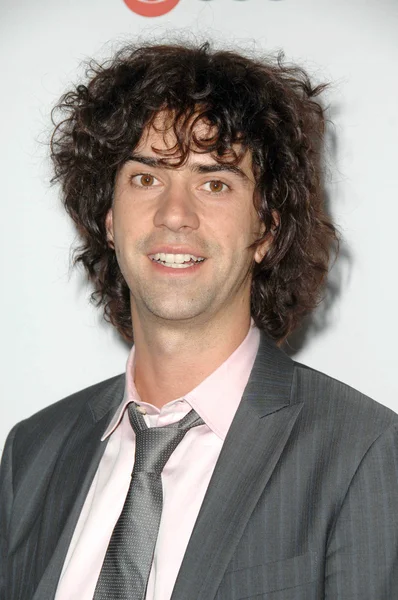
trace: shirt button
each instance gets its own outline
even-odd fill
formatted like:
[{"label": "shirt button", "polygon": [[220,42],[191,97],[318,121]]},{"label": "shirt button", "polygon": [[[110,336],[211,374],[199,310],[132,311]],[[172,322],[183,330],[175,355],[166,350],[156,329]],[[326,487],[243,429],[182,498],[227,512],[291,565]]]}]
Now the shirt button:
[{"label": "shirt button", "polygon": [[146,415],[146,409],[143,407],[139,405],[137,407],[137,411],[141,413],[142,415]]}]

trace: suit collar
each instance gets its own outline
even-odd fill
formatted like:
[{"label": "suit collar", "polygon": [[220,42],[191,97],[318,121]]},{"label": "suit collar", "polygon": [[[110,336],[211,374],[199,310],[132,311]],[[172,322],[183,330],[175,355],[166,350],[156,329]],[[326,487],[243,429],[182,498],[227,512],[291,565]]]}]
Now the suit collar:
[{"label": "suit collar", "polygon": [[198,600],[213,600],[225,572],[248,521],[267,485],[275,468],[281,457],[303,404],[294,402],[293,388],[294,364],[266,335],[262,334],[259,349],[254,366],[239,407],[225,441],[196,522],[176,581],[171,600],[185,600],[189,597]]},{"label": "suit collar", "polygon": [[109,417],[107,424],[109,423],[115,411],[122,401],[125,384],[125,373],[112,379],[112,385],[108,385],[99,393],[91,394],[91,395],[88,401],[88,406],[91,414],[95,422],[102,420],[107,414]]},{"label": "suit collar", "polygon": [[294,370],[294,363],[276,344],[266,333],[261,331],[260,344],[249,380],[246,387],[242,398],[242,402],[247,404],[254,413],[260,418],[272,413],[286,406],[289,406],[292,400],[291,396],[292,390],[292,382]]},{"label": "suit collar", "polygon": [[59,449],[53,453],[58,456],[45,495],[45,501],[41,508],[41,514],[44,515],[39,533],[36,556],[36,569],[38,584],[33,600],[52,600],[55,594],[59,578],[70,542],[86,497],[102,456],[106,447],[106,442],[100,443],[101,437],[113,415],[115,409],[121,402],[124,386],[124,374],[95,388],[91,396],[69,430],[65,432],[59,442]]}]

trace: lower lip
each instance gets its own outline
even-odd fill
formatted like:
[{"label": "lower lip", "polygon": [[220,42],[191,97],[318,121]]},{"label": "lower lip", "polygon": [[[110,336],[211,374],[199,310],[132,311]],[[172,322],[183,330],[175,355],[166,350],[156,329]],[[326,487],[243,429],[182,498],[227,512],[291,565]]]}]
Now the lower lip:
[{"label": "lower lip", "polygon": [[151,262],[154,268],[157,272],[176,277],[181,277],[196,273],[206,261],[206,260],[196,263],[192,266],[184,268],[177,268],[167,267],[160,263],[149,259]]}]

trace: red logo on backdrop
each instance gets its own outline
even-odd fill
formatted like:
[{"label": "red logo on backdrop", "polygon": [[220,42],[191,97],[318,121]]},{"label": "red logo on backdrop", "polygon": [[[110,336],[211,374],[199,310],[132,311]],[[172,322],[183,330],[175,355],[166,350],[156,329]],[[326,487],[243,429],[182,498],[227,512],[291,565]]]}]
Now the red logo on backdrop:
[{"label": "red logo on backdrop", "polygon": [[163,15],[169,12],[177,5],[180,0],[124,0],[125,4],[134,12],[142,16],[149,17],[155,17]]}]

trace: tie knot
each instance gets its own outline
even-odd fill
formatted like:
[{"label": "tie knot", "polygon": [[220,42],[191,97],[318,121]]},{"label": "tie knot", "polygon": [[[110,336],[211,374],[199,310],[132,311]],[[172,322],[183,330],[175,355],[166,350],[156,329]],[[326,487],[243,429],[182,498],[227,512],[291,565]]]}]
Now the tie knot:
[{"label": "tie knot", "polygon": [[185,435],[188,430],[204,423],[193,409],[181,420],[169,426],[148,428],[143,417],[137,410],[137,404],[131,403],[128,407],[128,411],[131,424],[135,432],[136,437],[135,460],[133,473],[140,472],[150,472],[161,473],[165,465],[173,452]]}]

